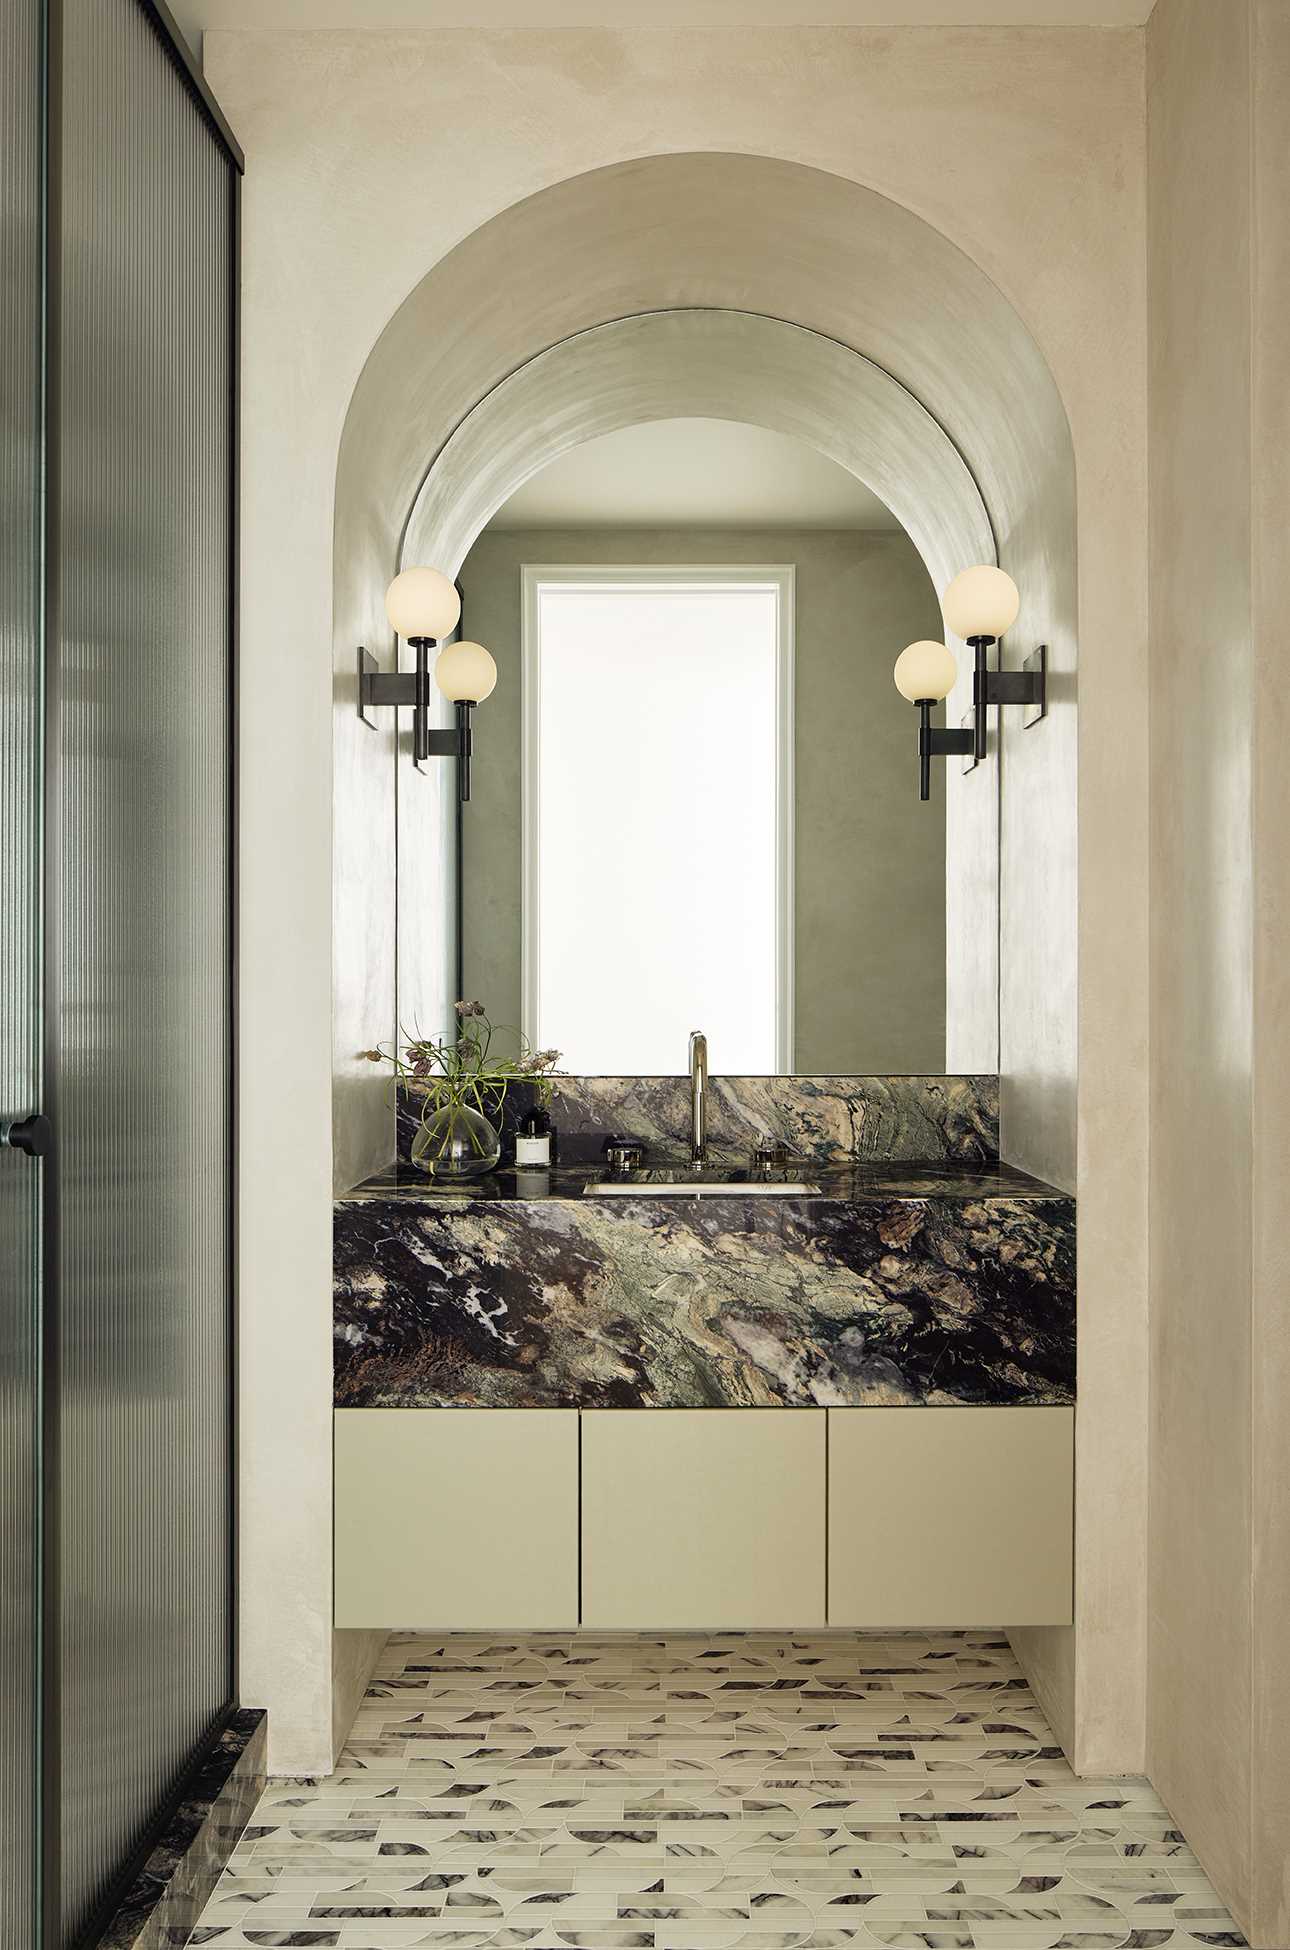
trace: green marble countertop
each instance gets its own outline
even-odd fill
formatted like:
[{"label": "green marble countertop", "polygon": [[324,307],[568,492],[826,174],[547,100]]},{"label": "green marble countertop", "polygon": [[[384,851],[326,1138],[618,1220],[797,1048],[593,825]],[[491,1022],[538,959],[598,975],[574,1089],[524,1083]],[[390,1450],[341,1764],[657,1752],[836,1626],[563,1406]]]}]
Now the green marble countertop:
[{"label": "green marble countertop", "polygon": [[[820,1189],[768,1197],[764,1192],[705,1193],[703,1200],[753,1198],[759,1203],[890,1202],[956,1199],[973,1202],[998,1198],[1012,1201],[1074,1197],[1007,1164],[869,1162],[839,1166],[792,1159],[790,1172]],[[585,1200],[589,1183],[608,1176],[603,1166],[583,1164],[517,1170],[513,1165],[459,1184],[436,1180],[408,1162],[401,1162],[340,1195],[338,1203],[381,1199],[438,1207],[496,1203]],[[662,1193],[644,1183],[635,1194],[616,1197],[615,1205],[645,1201],[673,1204],[686,1201],[674,1193]],[[746,1158],[717,1159],[710,1163],[746,1166]],[[679,1164],[684,1160],[651,1158],[652,1165]]]}]

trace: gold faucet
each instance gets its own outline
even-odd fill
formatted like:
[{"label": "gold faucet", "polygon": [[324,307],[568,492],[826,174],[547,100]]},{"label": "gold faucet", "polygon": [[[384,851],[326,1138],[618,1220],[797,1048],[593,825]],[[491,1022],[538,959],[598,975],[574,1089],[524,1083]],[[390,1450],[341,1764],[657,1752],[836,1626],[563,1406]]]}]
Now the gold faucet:
[{"label": "gold faucet", "polygon": [[708,1072],[708,1054],[706,1034],[696,1030],[689,1036],[689,1062],[691,1085],[691,1161],[696,1164],[705,1163],[707,1146],[706,1129],[706,1099]]}]

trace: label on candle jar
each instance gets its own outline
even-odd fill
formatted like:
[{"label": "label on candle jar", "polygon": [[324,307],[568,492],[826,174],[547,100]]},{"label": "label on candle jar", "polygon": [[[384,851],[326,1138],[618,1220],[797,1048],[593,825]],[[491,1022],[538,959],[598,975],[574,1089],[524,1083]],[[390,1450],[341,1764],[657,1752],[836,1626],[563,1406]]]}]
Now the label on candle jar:
[{"label": "label on candle jar", "polygon": [[537,1135],[528,1136],[521,1134],[516,1137],[516,1163],[517,1167],[530,1166],[550,1166],[550,1132]]}]

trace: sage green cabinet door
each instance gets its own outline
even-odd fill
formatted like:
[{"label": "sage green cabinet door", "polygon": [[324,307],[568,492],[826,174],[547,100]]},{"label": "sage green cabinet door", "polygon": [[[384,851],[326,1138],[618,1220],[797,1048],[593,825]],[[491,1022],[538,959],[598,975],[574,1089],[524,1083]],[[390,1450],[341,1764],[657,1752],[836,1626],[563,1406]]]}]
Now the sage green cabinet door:
[{"label": "sage green cabinet door", "polygon": [[1073,1410],[1069,1408],[973,1408],[872,1408],[829,1410],[829,1624],[837,1626],[890,1627],[1022,1626],[1070,1623],[1072,1616],[1073,1552]]},{"label": "sage green cabinet door", "polygon": [[335,1412],[335,1622],[338,1627],[462,1629],[570,1629],[578,1623],[578,1418],[576,1410],[396,1409]]},{"label": "sage green cabinet door", "polygon": [[582,1619],[584,1626],[608,1628],[804,1627],[824,1624],[825,1474],[825,1416],[823,1410],[585,1410],[582,1419]]}]

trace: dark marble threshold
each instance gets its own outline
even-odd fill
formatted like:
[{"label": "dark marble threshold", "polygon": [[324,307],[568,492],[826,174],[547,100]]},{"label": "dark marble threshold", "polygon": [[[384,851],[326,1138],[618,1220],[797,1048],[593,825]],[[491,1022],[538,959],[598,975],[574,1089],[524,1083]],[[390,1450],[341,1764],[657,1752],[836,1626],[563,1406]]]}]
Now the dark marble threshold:
[{"label": "dark marble threshold", "polygon": [[208,1899],[264,1790],[267,1717],[262,1709],[236,1709],[209,1754],[186,1782],[183,1797],[109,1923],[97,1940],[97,1950],[175,1950],[188,1943]]}]

